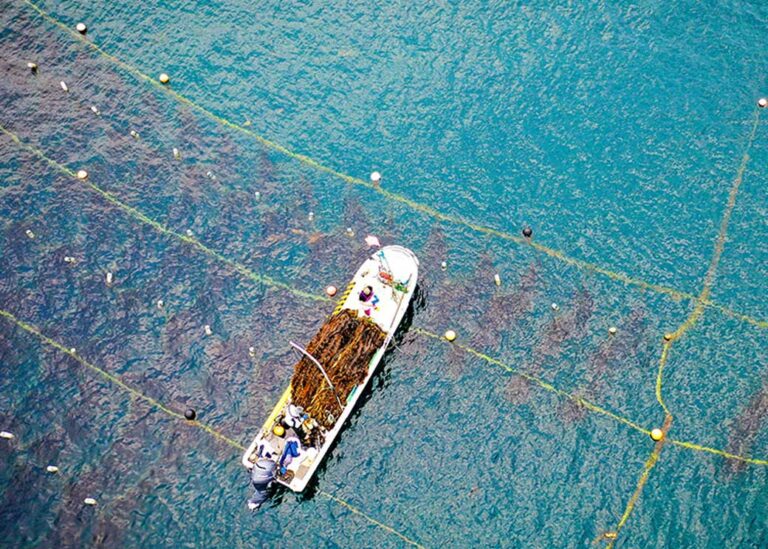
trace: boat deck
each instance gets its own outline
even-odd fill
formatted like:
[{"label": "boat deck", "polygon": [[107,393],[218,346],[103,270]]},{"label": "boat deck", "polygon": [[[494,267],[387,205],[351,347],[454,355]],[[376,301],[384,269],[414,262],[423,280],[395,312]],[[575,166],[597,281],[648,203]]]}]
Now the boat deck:
[{"label": "boat deck", "polygon": [[[287,388],[253,442],[243,455],[243,464],[250,469],[260,456],[265,456],[278,463],[291,440],[300,439],[295,455],[290,463],[285,466],[286,474],[276,476],[276,481],[297,492],[304,489],[344,424],[380,361],[395,330],[399,324],[415,289],[418,272],[418,261],[411,251],[399,246],[389,246],[377,252],[361,265],[347,289],[334,314],[345,309],[356,311],[358,318],[369,318],[386,334],[386,339],[370,361],[367,374],[363,382],[354,387],[343,404],[344,409],[330,430],[317,425],[323,435],[323,441],[320,447],[309,446],[299,427],[294,430],[288,427],[282,436],[274,433],[275,426],[283,426],[291,404],[291,386]],[[361,292],[369,286],[373,294],[361,297]]]}]

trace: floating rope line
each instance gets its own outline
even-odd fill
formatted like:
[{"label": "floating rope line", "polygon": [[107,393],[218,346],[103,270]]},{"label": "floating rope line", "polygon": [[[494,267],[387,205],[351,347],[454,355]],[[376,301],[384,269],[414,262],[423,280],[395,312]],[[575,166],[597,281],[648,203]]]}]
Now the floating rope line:
[{"label": "floating rope line", "polygon": [[754,141],[760,118],[760,108],[755,109],[752,128],[734,181],[730,190],[726,207],[722,218],[718,235],[714,247],[713,255],[709,265],[701,292],[695,302],[695,308],[683,324],[678,327],[669,337],[670,343],[682,337],[699,319],[703,314],[711,293],[712,288],[724,247],[730,220],[749,160],[749,152]]},{"label": "floating rope line", "polygon": [[349,184],[361,186],[374,191],[391,200],[402,204],[444,222],[460,225],[485,235],[492,236],[521,245],[528,245],[539,252],[583,270],[601,275],[629,286],[669,296],[676,299],[694,302],[703,306],[712,307],[727,315],[761,328],[768,328],[768,320],[762,321],[706,300],[702,301],[692,294],[669,287],[652,283],[585,261],[571,257],[560,251],[530,240],[496,229],[466,220],[458,216],[443,213],[436,209],[382,188],[362,179],[343,173],[260,135],[250,129],[216,114],[192,100],[184,96],[133,66],[119,59],[57,19],[29,0],[22,1],[47,21],[63,30],[81,44],[113,63],[138,79],[148,83],[158,90],[223,126],[247,135],[262,145],[312,168],[337,178]]},{"label": "floating rope line", "polygon": [[[157,400],[142,393],[138,390],[124,382],[119,376],[110,373],[89,362],[77,353],[45,335],[37,328],[19,319],[10,312],[0,309],[0,316],[8,320],[25,331],[35,336],[44,343],[62,352],[101,377],[122,389],[141,401],[173,418],[198,428],[219,440],[240,451],[245,451],[246,447],[212,427],[197,420],[187,420],[184,415],[169,408]],[[318,493],[339,504],[365,519],[372,524],[385,531],[396,536],[414,546],[419,547],[424,547],[393,528],[371,517],[359,509],[344,500],[320,489]]]},{"label": "floating rope line", "polygon": [[456,342],[449,343],[445,338],[422,328],[413,328],[412,331],[426,337],[444,342],[457,347],[466,353],[479,358],[490,364],[497,366],[534,384],[553,394],[569,400],[586,409],[610,418],[631,428],[645,435],[650,435],[650,431],[631,419],[625,417],[610,411],[579,396],[556,387],[550,383],[536,376],[514,368],[486,354],[472,348]]},{"label": "floating rope line", "polygon": [[[628,502],[624,512],[619,522],[614,530],[603,535],[604,539],[611,540],[605,549],[612,549],[621,531],[628,520],[637,502],[650,475],[651,471],[657,463],[664,445],[664,438],[656,443],[654,449],[644,465],[643,471],[639,479],[634,492]],[[669,430],[672,420],[672,416],[668,414],[662,429],[665,433]]]},{"label": "floating rope line", "polygon": [[667,416],[671,414],[663,399],[662,393],[663,375],[664,367],[667,361],[669,350],[674,342],[681,338],[685,333],[693,327],[704,314],[705,306],[709,299],[719,264],[723,252],[730,220],[749,160],[749,152],[754,141],[760,118],[760,108],[755,108],[752,127],[739,165],[735,179],[730,189],[728,199],[714,247],[714,251],[707,270],[701,292],[696,300],[694,309],[687,318],[675,331],[664,336],[665,340],[659,364],[656,386],[656,398]]},{"label": "floating rope line", "polygon": [[244,451],[244,447],[237,442],[209,426],[196,420],[192,421],[186,420],[184,415],[165,406],[155,399],[144,394],[122,381],[120,377],[110,373],[89,362],[77,353],[41,333],[37,328],[19,319],[10,312],[0,309],[0,315],[27,332],[34,335],[43,342],[69,356],[79,363],[97,374],[106,380],[116,385],[138,399],[142,400],[153,407],[176,419],[181,420],[197,427],[229,445]]},{"label": "floating rope line", "polygon": [[372,523],[398,537],[407,543],[416,547],[423,548],[424,546],[412,540],[390,527],[364,514],[359,510],[350,505],[345,501],[326,492],[320,491],[319,493],[324,496],[345,507],[354,513],[362,516]]},{"label": "floating rope line", "polygon": [[38,149],[23,142],[15,133],[0,125],[0,131],[12,139],[17,145],[38,157],[60,172],[76,180],[134,219],[151,227],[161,234],[168,236],[191,246],[197,250],[222,263],[232,270],[257,283],[290,291],[296,295],[315,301],[322,302],[330,301],[326,296],[299,290],[265,275],[258,274],[245,266],[224,256],[205,245],[194,237],[178,233],[166,227],[157,221],[149,217],[137,209],[124,203],[111,193],[103,189],[90,181],[79,179],[76,172],[50,158]]},{"label": "floating rope line", "polygon": [[[538,377],[516,369],[499,360],[477,350],[459,343],[450,343],[463,351],[501,368],[508,372],[523,378],[549,392],[569,400],[586,409],[614,420],[644,435],[649,436],[651,431],[631,419],[614,412],[567,391],[556,387],[550,383]],[[768,459],[753,458],[734,454],[721,450],[690,442],[664,438],[670,443],[689,450],[711,454],[756,465],[768,466]],[[416,327],[410,330],[420,335],[448,343],[442,336],[421,328]]]},{"label": "floating rope line", "polygon": [[[90,188],[133,217],[165,234],[194,245],[209,256],[229,266],[236,272],[249,279],[268,286],[284,290],[297,296],[319,301],[334,302],[330,298],[301,291],[289,285],[255,273],[243,265],[227,258],[201,244],[195,239],[170,230],[130,206],[125,205],[109,193],[90,183],[86,183]],[[524,378],[548,391],[570,400],[586,409],[613,419],[645,435],[649,435],[650,431],[636,422],[599,406],[583,398],[558,388],[535,376],[515,369],[486,354],[461,344],[455,344],[466,352]],[[20,146],[34,154],[58,170],[72,177],[77,177],[73,171],[46,156],[40,151],[22,142],[16,135],[0,125],[0,130]],[[760,465],[768,465],[768,460],[763,460],[739,456],[693,443],[680,441],[670,441],[680,446]],[[414,332],[432,339],[444,340],[441,336],[424,329],[413,328]],[[345,293],[350,292],[352,286],[348,286]]]},{"label": "floating rope line", "polygon": [[[739,190],[750,158],[749,153],[753,144],[760,118],[760,108],[755,108],[753,122],[735,178],[730,190],[725,210],[723,214],[712,257],[707,270],[701,292],[695,300],[695,307],[682,324],[673,332],[665,334],[662,352],[659,362],[655,392],[657,401],[665,413],[665,419],[662,429],[663,437],[657,443],[654,450],[646,464],[635,491],[630,499],[620,520],[614,531],[605,534],[606,538],[611,540],[606,549],[612,549],[620,531],[629,518],[652,470],[658,460],[668,432],[672,423],[673,417],[663,398],[663,374],[671,346],[696,324],[703,315],[710,296],[721,257],[723,252],[729,224]],[[676,441],[669,441],[681,447],[728,457],[728,453],[694,444]],[[741,462],[756,463],[764,461],[750,458],[741,458]]]},{"label": "floating rope line", "polygon": [[671,414],[663,399],[662,390],[663,373],[668,357],[668,353],[672,343],[671,341],[665,341],[662,348],[662,354],[659,363],[657,376],[655,390],[655,394],[657,401],[664,411],[666,416],[671,416]]},{"label": "floating rope line", "polygon": [[694,443],[671,439],[667,442],[676,446],[699,452],[708,453],[722,457],[727,459],[736,460],[755,465],[768,466],[768,459],[752,458],[734,454],[721,450],[708,447]]}]

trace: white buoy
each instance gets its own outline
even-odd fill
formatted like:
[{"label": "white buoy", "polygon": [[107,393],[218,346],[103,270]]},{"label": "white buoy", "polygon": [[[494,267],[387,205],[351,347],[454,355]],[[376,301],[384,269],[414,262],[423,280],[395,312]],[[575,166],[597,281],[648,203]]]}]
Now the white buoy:
[{"label": "white buoy", "polygon": [[139,133],[134,130],[130,130],[130,135],[135,139],[139,139]]},{"label": "white buoy", "polygon": [[69,349],[71,354],[76,354],[76,349],[77,348],[73,347]]},{"label": "white buoy", "polygon": [[31,70],[30,71],[34,73],[37,72],[38,66],[36,63],[32,62],[28,62],[27,64],[27,68]]},{"label": "white buoy", "polygon": [[59,468],[57,466],[53,465],[49,465],[46,467],[46,471],[49,473],[54,474],[59,472]]},{"label": "white buoy", "polygon": [[174,147],[173,150],[173,155],[174,159],[178,160],[182,157],[178,148]]},{"label": "white buoy", "polygon": [[314,212],[310,211],[308,215],[308,219],[310,222],[314,220],[315,215]]},{"label": "white buoy", "polygon": [[211,336],[213,333],[213,332],[210,325],[205,325],[204,330],[204,331],[207,336]]},{"label": "white buoy", "polygon": [[87,32],[87,27],[84,23],[80,22],[81,23],[77,23],[76,28],[77,31],[81,34],[86,34]]},{"label": "white buoy", "polygon": [[31,239],[35,239],[35,235],[33,231],[29,229],[28,228],[25,232],[26,236]]},{"label": "white buoy", "polygon": [[326,294],[330,297],[331,297],[335,296],[338,290],[336,286],[332,285],[328,285],[326,289]]},{"label": "white buoy", "polygon": [[552,303],[551,306],[552,310],[557,311],[559,309],[559,305],[556,303]]},{"label": "white buoy", "polygon": [[193,235],[193,231],[191,229],[187,229],[186,231],[186,235],[189,237],[192,237]]},{"label": "white buoy", "polygon": [[346,232],[347,236],[352,237],[354,236],[354,232],[351,226],[346,229]]},{"label": "white buoy", "polygon": [[259,200],[261,197],[261,193],[258,191],[257,190],[254,194],[254,198],[257,200]]},{"label": "white buoy", "polygon": [[65,263],[70,263],[70,264],[75,262],[75,258],[71,256],[65,256],[63,260],[64,260]]},{"label": "white buoy", "polygon": [[453,330],[448,330],[444,333],[444,337],[447,341],[452,342],[456,339],[457,335],[455,331]]},{"label": "white buoy", "polygon": [[617,333],[617,328],[614,326],[610,326],[608,332],[609,330],[609,334],[614,335]]},{"label": "white buoy", "polygon": [[97,501],[93,498],[88,497],[84,499],[84,504],[91,506],[95,506],[97,503]]},{"label": "white buoy", "polygon": [[88,175],[87,171],[82,169],[77,172],[77,178],[81,180],[83,180],[87,179]]},{"label": "white buoy", "polygon": [[164,305],[164,301],[161,299],[159,299],[156,304],[156,305],[158,309],[162,309]]},{"label": "white buoy", "polygon": [[14,438],[16,437],[11,433],[6,431],[0,431],[0,438],[10,440]]},{"label": "white buoy", "polygon": [[100,113],[99,109],[95,106],[91,106],[90,109],[94,114],[99,115],[100,115]]},{"label": "white buoy", "polygon": [[442,261],[440,267],[441,265],[441,270],[443,270],[443,271],[447,270],[447,263],[446,261]]},{"label": "white buoy", "polygon": [[107,285],[111,285],[113,281],[113,273],[111,272],[107,272],[106,275],[106,283]]},{"label": "white buoy", "polygon": [[380,172],[376,171],[375,171],[370,174],[370,181],[377,185],[379,184],[381,180],[381,176]]},{"label": "white buoy", "polygon": [[69,92],[67,84],[63,81],[60,81],[60,85],[62,89],[65,92]]},{"label": "white buoy", "polygon": [[499,274],[495,274],[494,277],[494,281],[497,286],[499,286],[501,285],[501,281],[500,276]]},{"label": "white buoy", "polygon": [[168,74],[164,73],[161,73],[159,76],[159,81],[163,84],[167,84],[170,82],[170,78]]},{"label": "white buoy", "polygon": [[762,108],[768,107],[768,98],[760,98],[758,101],[758,105],[761,109]]},{"label": "white buoy", "polygon": [[248,352],[249,350],[249,356],[253,358],[254,356],[255,358],[256,351],[255,347],[251,346],[250,345]]}]

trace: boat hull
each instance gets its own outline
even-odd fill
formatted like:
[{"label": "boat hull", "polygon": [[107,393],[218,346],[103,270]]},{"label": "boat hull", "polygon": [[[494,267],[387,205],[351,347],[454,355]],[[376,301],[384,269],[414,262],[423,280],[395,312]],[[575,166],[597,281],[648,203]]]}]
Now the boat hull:
[{"label": "boat hull", "polygon": [[[360,317],[366,317],[377,324],[386,336],[382,345],[378,348],[369,362],[365,379],[352,389],[344,404],[344,408],[331,429],[325,432],[322,447],[302,449],[302,458],[292,464],[292,475],[275,477],[277,482],[296,492],[303,491],[324,459],[377,369],[386,350],[405,314],[416,287],[418,272],[418,259],[409,249],[399,246],[387,246],[378,251],[359,268],[339,302],[333,314],[337,314],[345,309],[356,312]],[[290,383],[259,432],[242,457],[242,464],[250,470],[258,457],[257,452],[267,446],[275,449],[276,462],[284,450],[284,440],[274,434],[273,430],[278,420],[291,403],[291,388]],[[376,297],[375,304],[360,299],[359,293],[370,285]]]}]

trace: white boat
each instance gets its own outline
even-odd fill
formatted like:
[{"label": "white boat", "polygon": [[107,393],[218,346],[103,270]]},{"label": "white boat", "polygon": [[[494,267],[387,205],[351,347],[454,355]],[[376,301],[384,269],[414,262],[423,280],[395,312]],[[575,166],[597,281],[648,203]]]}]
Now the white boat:
[{"label": "white boat", "polygon": [[[334,417],[326,418],[325,425],[320,424],[292,401],[292,387],[289,385],[257,435],[242,457],[242,464],[252,471],[254,485],[259,491],[261,481],[264,491],[272,479],[296,492],[303,491],[326,455],[374,373],[405,314],[416,287],[418,274],[418,259],[409,249],[399,246],[386,246],[375,253],[362,264],[339,301],[338,305],[327,322],[331,322],[334,316],[342,313],[361,322],[372,321],[384,335],[384,341],[375,351],[367,366],[363,381],[354,386],[342,403],[334,387],[334,379],[326,373],[327,368],[301,347],[291,342],[300,357],[312,362],[322,374],[320,384],[326,383],[322,390],[332,390],[339,404]],[[253,509],[261,503],[248,503]],[[301,437],[294,432],[294,428],[305,436]]]}]

